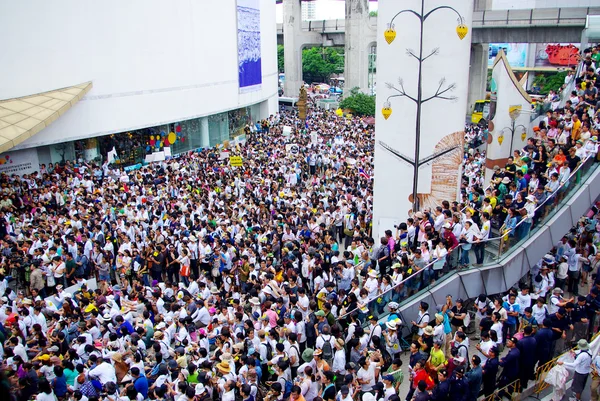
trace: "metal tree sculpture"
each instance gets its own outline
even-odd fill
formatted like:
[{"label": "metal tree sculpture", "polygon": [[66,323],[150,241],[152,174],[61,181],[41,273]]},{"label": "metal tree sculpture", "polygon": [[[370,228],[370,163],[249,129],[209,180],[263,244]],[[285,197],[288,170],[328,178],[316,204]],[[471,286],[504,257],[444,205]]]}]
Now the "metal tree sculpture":
[{"label": "metal tree sculpture", "polygon": [[402,78],[398,80],[399,88],[390,83],[386,83],[387,88],[396,92],[396,94],[390,95],[384,103],[382,111],[383,116],[387,120],[392,113],[390,99],[397,97],[405,97],[416,104],[415,143],[414,159],[404,155],[383,142],[379,141],[380,146],[400,159],[413,166],[414,170],[413,181],[412,201],[413,211],[417,211],[419,206],[417,193],[418,187],[418,178],[420,166],[427,164],[438,158],[443,156],[455,149],[456,147],[437,152],[421,161],[420,157],[421,112],[423,104],[433,99],[450,100],[456,100],[455,96],[448,95],[457,87],[454,83],[447,85],[445,78],[441,79],[435,93],[431,96],[423,98],[422,87],[422,64],[431,57],[439,54],[439,48],[433,49],[427,56],[423,56],[423,45],[424,23],[431,14],[438,10],[449,9],[458,15],[458,24],[456,28],[456,32],[461,41],[466,37],[468,30],[464,19],[457,10],[449,6],[438,6],[425,13],[425,0],[421,0],[421,13],[412,10],[406,9],[399,12],[392,18],[384,34],[386,42],[390,44],[394,41],[396,34],[394,23],[395,18],[404,13],[410,13],[419,19],[420,26],[419,52],[418,56],[412,49],[406,49],[407,55],[417,60],[418,64],[418,70],[417,93],[416,97],[410,95],[405,91]]}]

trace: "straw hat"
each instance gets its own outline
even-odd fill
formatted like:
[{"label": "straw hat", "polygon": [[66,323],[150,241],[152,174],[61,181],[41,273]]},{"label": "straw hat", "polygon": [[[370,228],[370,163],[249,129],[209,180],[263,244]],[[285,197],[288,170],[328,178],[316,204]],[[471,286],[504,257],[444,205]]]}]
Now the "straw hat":
[{"label": "straw hat", "polygon": [[423,330],[424,334],[431,336],[434,334],[434,329],[430,326],[426,326]]},{"label": "straw hat", "polygon": [[223,373],[229,373],[231,372],[231,368],[228,361],[223,361],[216,365],[216,368]]},{"label": "straw hat", "polygon": [[111,357],[112,360],[116,362],[122,362],[122,354],[120,353],[114,353]]},{"label": "straw hat", "polygon": [[259,298],[257,297],[252,297],[251,299],[250,297],[249,303],[256,306],[260,305],[260,303],[261,303]]},{"label": "straw hat", "polygon": [[386,322],[386,325],[389,330],[396,330],[397,328],[396,322],[394,321],[390,321]]}]

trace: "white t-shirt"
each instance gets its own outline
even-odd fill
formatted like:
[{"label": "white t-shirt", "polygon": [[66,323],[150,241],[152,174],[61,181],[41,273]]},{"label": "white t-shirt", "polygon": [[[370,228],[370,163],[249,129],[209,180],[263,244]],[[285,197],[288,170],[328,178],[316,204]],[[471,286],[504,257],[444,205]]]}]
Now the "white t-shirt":
[{"label": "white t-shirt", "polygon": [[[424,326],[426,327],[430,320],[430,317],[428,312],[422,313],[424,312],[419,311],[419,317],[416,322],[417,324],[422,325],[423,323],[427,324]],[[418,335],[421,336],[423,335],[424,327],[422,328],[420,327],[418,331]]]},{"label": "white t-shirt", "polygon": [[362,384],[361,387],[362,391],[365,392],[371,391],[372,388],[375,384],[375,365],[371,363],[366,371],[362,366],[357,373],[357,378],[367,382],[367,384]]},{"label": "white t-shirt", "polygon": [[484,366],[488,358],[482,353],[484,352],[487,354],[492,347],[496,346],[496,343],[492,340],[491,339],[488,341],[481,341],[480,344],[481,352],[479,352],[479,354],[481,361],[481,365]]}]

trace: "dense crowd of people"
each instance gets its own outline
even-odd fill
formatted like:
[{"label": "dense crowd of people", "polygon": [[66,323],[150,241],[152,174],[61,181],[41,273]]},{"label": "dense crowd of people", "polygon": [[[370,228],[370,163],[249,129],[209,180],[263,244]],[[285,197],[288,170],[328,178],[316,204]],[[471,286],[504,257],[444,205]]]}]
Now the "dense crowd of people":
[{"label": "dense crowd of people", "polygon": [[[485,154],[480,148],[486,133],[476,128],[467,131],[461,202],[443,201],[436,209],[419,211],[378,239],[372,231],[373,128],[359,117],[347,118],[312,108],[305,126],[289,133],[282,127],[298,127],[294,112],[281,112],[247,133],[247,142],[230,147],[229,154],[243,157],[243,167],[232,167],[219,148],[206,149],[128,171],[81,162],[42,166],[37,174],[1,176],[0,356],[3,362],[0,384],[13,400],[140,401],[146,400],[255,400],[334,401],[365,400],[473,400],[520,379],[522,387],[533,378],[533,370],[575,343],[583,353],[596,327],[600,290],[597,209],[564,237],[517,289],[505,294],[483,294],[474,301],[474,324],[464,300],[451,297],[438,307],[422,302],[415,321],[402,322],[398,303],[434,282],[449,269],[484,264],[486,241],[493,236],[523,238],[547,212],[544,206],[558,201],[581,163],[595,161],[597,154],[597,94],[585,92],[581,101],[550,112],[523,149],[517,150],[505,166],[496,168],[490,184],[484,188]],[[466,328],[472,325],[480,340],[472,356]],[[407,395],[399,391],[403,382],[410,383]],[[402,364],[401,352],[409,352],[408,363]],[[456,248],[461,257],[451,260]]]}]

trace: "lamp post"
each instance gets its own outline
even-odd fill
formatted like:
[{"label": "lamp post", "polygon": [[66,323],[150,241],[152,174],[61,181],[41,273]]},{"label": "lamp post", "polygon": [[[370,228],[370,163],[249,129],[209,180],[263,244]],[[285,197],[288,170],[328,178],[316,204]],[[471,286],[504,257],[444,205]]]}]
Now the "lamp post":
[{"label": "lamp post", "polygon": [[[416,97],[408,94],[404,89],[403,80],[399,79],[399,89],[387,82],[386,87],[398,93],[388,97],[382,110],[383,117],[387,120],[392,114],[390,99],[396,97],[405,97],[416,104],[415,139],[414,159],[404,155],[379,141],[381,146],[412,166],[414,170],[412,194],[412,208],[415,212],[419,209],[418,198],[418,185],[419,167],[426,163],[420,159],[421,116],[423,104],[434,99],[453,100],[457,97],[444,95],[445,93],[453,91],[456,87],[454,83],[446,85],[445,77],[441,79],[434,95],[424,98],[422,87],[422,65],[428,58],[439,54],[439,48],[433,49],[427,56],[423,56],[424,23],[431,14],[439,10],[447,9],[453,11],[458,17],[458,24],[456,28],[456,32],[460,40],[466,37],[468,30],[463,16],[455,9],[449,6],[438,6],[425,13],[425,0],[421,0],[421,8],[420,13],[409,9],[402,10],[393,16],[384,33],[384,37],[387,43],[391,44],[395,39],[397,34],[395,30],[394,21],[400,14],[409,13],[416,17],[419,21],[419,47],[418,56],[412,49],[406,49],[406,54],[417,60],[418,64],[417,87]],[[427,157],[428,163],[454,149],[449,149]]]},{"label": "lamp post", "polygon": [[[504,132],[506,131],[510,132],[510,147],[509,151],[512,152],[513,145],[515,132],[519,129],[521,130],[521,140],[524,141],[527,135],[527,127],[521,124],[516,125],[516,121],[520,115],[524,112],[521,105],[514,106],[509,106],[509,115],[511,120],[511,124],[509,127],[505,127],[501,130],[499,135],[497,139],[499,144],[502,145],[504,138]],[[525,113],[530,113],[529,111]]]}]

